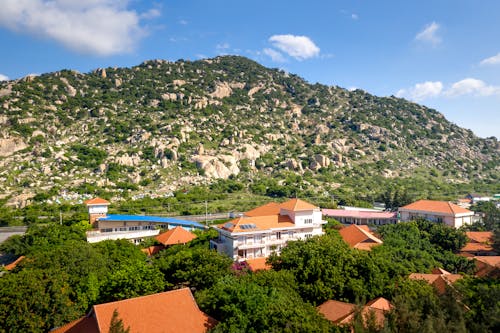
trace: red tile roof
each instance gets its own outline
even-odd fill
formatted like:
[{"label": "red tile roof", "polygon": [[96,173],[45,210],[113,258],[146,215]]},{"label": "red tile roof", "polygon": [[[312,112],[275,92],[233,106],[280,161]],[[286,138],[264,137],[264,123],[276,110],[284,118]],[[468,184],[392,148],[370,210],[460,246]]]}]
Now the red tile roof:
[{"label": "red tile roof", "polygon": [[263,205],[251,210],[244,213],[244,215],[250,217],[261,216],[278,215],[280,212],[280,203],[271,202],[270,203]]},{"label": "red tile roof", "polygon": [[80,318],[65,325],[50,331],[50,333],[99,333],[99,330],[95,318],[87,316],[83,316],[85,317]]},{"label": "red tile roof", "polygon": [[109,205],[110,203],[110,202],[104,199],[98,197],[84,201],[84,204],[87,205]]},{"label": "red tile roof", "polygon": [[149,256],[150,256],[154,255],[158,253],[163,249],[166,247],[163,245],[155,245],[147,248],[141,249],[142,252]]},{"label": "red tile roof", "polygon": [[[295,225],[288,215],[272,215],[270,216],[240,217],[236,219],[230,221],[223,224],[217,225],[217,227],[232,232],[245,232],[261,230],[267,230],[273,228],[287,228],[295,226]],[[252,225],[252,228],[246,228],[246,225]]]},{"label": "red tile roof", "polygon": [[354,224],[347,227],[340,229],[339,232],[344,241],[351,247],[360,249],[365,250],[370,250],[374,246],[382,244],[382,241],[373,235],[369,230],[368,226],[359,226]]},{"label": "red tile roof", "polygon": [[300,199],[294,198],[296,199],[291,199],[281,204],[280,203],[280,208],[285,210],[294,211],[306,211],[319,209],[320,208]]},{"label": "red tile roof", "polygon": [[217,324],[216,320],[202,312],[199,308],[189,288],[184,288],[176,290],[145,296],[114,302],[97,305],[94,306],[90,314],[86,316],[57,329],[55,333],[80,333],[109,332],[112,317],[115,310],[118,312],[119,319],[121,319],[125,328],[130,327],[130,333],[140,333],[144,332],[153,333],[180,333],[184,332],[189,333],[206,332]]},{"label": "red tile roof", "polygon": [[473,212],[450,202],[445,201],[423,200],[419,200],[403,207],[399,208],[401,209],[430,212],[437,213],[450,214],[454,215],[467,213],[473,214]]},{"label": "red tile roof", "polygon": [[16,259],[16,260],[11,263],[4,266],[5,270],[7,270],[9,271],[15,268],[25,257],[26,256],[21,256]]},{"label": "red tile roof", "polygon": [[423,280],[432,285],[436,288],[439,293],[445,293],[446,287],[454,283],[458,280],[464,276],[457,274],[452,274],[444,270],[441,271],[444,273],[439,273],[439,271],[433,270],[434,274],[413,273],[409,275],[409,279],[418,280]]},{"label": "red tile roof", "polygon": [[471,242],[480,243],[485,243],[487,244],[492,242],[493,236],[493,232],[489,231],[470,231],[465,233]]},{"label": "red tile roof", "polygon": [[477,270],[475,276],[481,277],[500,278],[500,256],[476,256],[472,258],[477,259],[475,260]]},{"label": "red tile roof", "polygon": [[[333,300],[329,300],[322,304],[316,309],[328,320],[337,324],[350,324],[353,322],[355,315],[356,305],[351,303],[342,302]],[[372,312],[375,316],[375,319],[378,326],[382,326],[385,318],[385,313],[392,309],[393,305],[387,300],[381,297],[380,297],[369,302],[364,306],[362,308],[361,312],[365,321],[367,320]]]},{"label": "red tile roof", "polygon": [[166,246],[166,245],[185,244],[198,237],[196,235],[186,230],[180,226],[178,226],[165,232],[155,237],[159,242]]},{"label": "red tile roof", "polygon": [[267,264],[266,262],[267,258],[255,258],[253,259],[247,259],[246,261],[251,271],[252,270],[254,272],[260,270],[267,270],[271,269],[271,265]]}]

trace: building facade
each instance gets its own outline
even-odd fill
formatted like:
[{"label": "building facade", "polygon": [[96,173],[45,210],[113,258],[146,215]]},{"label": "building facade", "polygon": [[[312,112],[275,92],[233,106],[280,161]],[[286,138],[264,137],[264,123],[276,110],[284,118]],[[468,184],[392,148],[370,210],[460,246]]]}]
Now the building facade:
[{"label": "building facade", "polygon": [[204,230],[207,227],[197,222],[166,217],[139,215],[115,215],[117,214],[107,215],[109,203],[103,199],[95,198],[84,202],[87,206],[89,214],[89,219],[94,229],[86,233],[88,243],[93,243],[108,240],[127,239],[135,243],[139,243],[147,238],[157,236],[162,229],[171,229],[180,226],[188,231],[196,229]]},{"label": "building facade", "polygon": [[405,222],[421,218],[432,222],[443,223],[451,227],[458,228],[462,226],[462,225],[471,224],[473,220],[474,212],[447,201],[421,200],[399,208],[398,212],[400,221]]},{"label": "building facade", "polygon": [[323,219],[320,208],[299,199],[292,199],[281,204],[271,203],[247,212],[240,217],[214,227],[219,232],[219,237],[211,242],[211,247],[219,252],[227,255],[235,260],[242,261],[248,259],[268,257],[273,252],[280,253],[281,249],[290,241],[305,239],[323,234],[322,225],[326,223]]}]

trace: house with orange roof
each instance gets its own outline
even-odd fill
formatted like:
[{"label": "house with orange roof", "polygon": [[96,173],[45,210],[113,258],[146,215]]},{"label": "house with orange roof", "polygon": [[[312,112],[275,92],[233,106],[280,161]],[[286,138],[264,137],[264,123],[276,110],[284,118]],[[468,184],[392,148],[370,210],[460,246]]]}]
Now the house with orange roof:
[{"label": "house with orange roof", "polygon": [[431,274],[417,273],[412,273],[409,275],[409,279],[416,280],[422,280],[433,286],[437,291],[441,294],[445,293],[447,286],[453,286],[451,285],[464,276],[457,274],[453,274],[448,272],[443,269],[439,268],[434,268]]},{"label": "house with orange roof", "polygon": [[226,254],[235,260],[241,261],[256,258],[265,258],[274,252],[279,253],[288,241],[304,239],[323,234],[322,225],[326,223],[322,218],[321,208],[299,199],[292,199],[282,203],[270,203],[256,208],[245,213],[240,217],[214,227],[219,232],[219,237],[210,243],[211,248],[215,249],[220,253]]},{"label": "house with orange roof", "polygon": [[494,250],[492,246],[493,240],[493,232],[489,231],[476,231],[472,232],[466,232],[467,237],[468,241],[464,247],[460,251],[460,255],[467,257],[482,256],[496,256],[498,253]]},{"label": "house with orange roof", "polygon": [[373,234],[370,230],[368,226],[364,225],[353,225],[355,224],[345,227],[339,230],[339,232],[343,240],[352,248],[356,248],[362,250],[366,250],[370,251],[372,247],[382,244],[383,242]]},{"label": "house with orange roof", "polygon": [[216,325],[217,321],[200,310],[189,288],[183,288],[166,292],[102,304],[94,305],[89,314],[54,330],[50,333],[108,333],[110,328],[114,311],[116,310],[119,320],[122,320],[124,328],[130,328],[130,333],[146,332],[151,333],[159,332],[166,333],[198,333],[206,332]]},{"label": "house with orange roof", "polygon": [[500,278],[500,256],[476,256],[472,258],[475,259],[476,269],[476,275],[477,277]]},{"label": "house with orange roof", "polygon": [[[329,300],[317,307],[318,312],[322,314],[326,319],[337,325],[348,326],[352,324],[354,320],[357,308],[356,304],[349,303],[332,300]],[[370,316],[374,316],[377,326],[382,327],[384,324],[386,313],[393,309],[393,305],[385,298],[380,297],[369,302],[360,308],[361,313],[365,322],[367,322]]]},{"label": "house with orange roof", "polygon": [[474,212],[447,201],[423,200],[419,200],[403,207],[398,208],[399,217],[400,221],[405,222],[421,218],[432,222],[443,223],[451,227],[458,228],[466,224],[471,224]]}]

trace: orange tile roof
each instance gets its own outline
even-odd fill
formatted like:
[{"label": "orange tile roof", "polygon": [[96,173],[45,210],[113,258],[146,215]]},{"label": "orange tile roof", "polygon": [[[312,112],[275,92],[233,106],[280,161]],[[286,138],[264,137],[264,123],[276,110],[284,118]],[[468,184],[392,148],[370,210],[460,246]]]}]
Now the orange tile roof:
[{"label": "orange tile roof", "polygon": [[367,226],[360,226],[352,224],[339,230],[340,235],[343,239],[350,247],[365,250],[370,250],[374,246],[382,244],[382,241],[373,235],[369,230]]},{"label": "orange tile roof", "polygon": [[481,277],[489,277],[500,278],[500,256],[477,256],[473,257],[476,261],[475,260],[477,270],[476,272],[476,276]]},{"label": "orange tile roof", "polygon": [[263,205],[251,210],[244,213],[244,215],[250,217],[261,216],[278,215],[280,212],[280,203],[271,202],[270,203]]},{"label": "orange tile roof", "polygon": [[285,202],[280,205],[280,208],[283,209],[291,211],[302,211],[315,210],[320,208],[300,199],[295,198],[289,200]]},{"label": "orange tile roof", "polygon": [[372,300],[365,305],[372,307],[373,308],[374,308],[386,311],[389,311],[395,307],[386,299],[382,297],[375,298],[377,299]]},{"label": "orange tile roof", "polygon": [[166,248],[162,245],[155,245],[147,248],[141,249],[142,252],[149,256],[150,256],[154,255],[158,253],[163,249]]},{"label": "orange tile roof", "polygon": [[325,318],[334,323],[337,323],[355,311],[356,305],[354,304],[343,302],[333,300],[329,300],[318,306],[318,310]]},{"label": "orange tile roof", "polygon": [[15,268],[25,257],[26,256],[21,256],[16,259],[16,260],[9,264],[4,266],[5,270],[7,270],[9,271]]},{"label": "orange tile roof", "polygon": [[218,322],[200,310],[189,288],[184,288],[176,290],[99,305],[95,305],[93,308],[100,332],[108,332],[114,310],[118,311],[119,317],[123,322],[125,328],[130,327],[130,333],[146,332],[150,333],[159,332],[169,333],[188,332],[206,332]]},{"label": "orange tile roof", "polygon": [[[333,300],[329,300],[317,307],[318,311],[328,320],[337,324],[350,324],[353,322],[355,315],[356,305],[351,303],[342,302]],[[368,319],[371,313],[375,314],[375,319],[378,326],[382,326],[385,319],[385,313],[393,308],[393,305],[387,300],[381,297],[380,297],[369,302],[364,306],[362,308],[361,312],[365,321]]]},{"label": "orange tile roof", "polygon": [[478,243],[469,242],[471,243],[467,243],[461,250],[461,252],[491,252],[493,251],[493,247],[490,245]]},{"label": "orange tile roof", "polygon": [[110,202],[104,199],[98,197],[84,201],[84,204],[87,205],[109,205],[110,203]]},{"label": "orange tile roof", "polygon": [[441,294],[445,292],[447,286],[452,284],[463,277],[462,275],[449,273],[443,270],[446,273],[438,274],[433,274],[413,273],[409,275],[409,279],[418,280],[424,280],[428,283],[434,286],[437,290]]},{"label": "orange tile roof", "polygon": [[[216,226],[218,228],[232,232],[244,232],[264,230],[268,230],[274,228],[289,228],[295,226],[292,220],[288,216],[284,215],[273,215],[269,216],[264,216],[246,217],[244,216]],[[256,226],[253,228],[245,229],[245,225],[252,225]]]},{"label": "orange tile roof", "polygon": [[418,200],[418,201],[402,207],[399,209],[404,209],[411,210],[431,212],[437,213],[450,214],[456,215],[457,214],[469,213],[473,214],[473,212],[450,202],[445,201],[423,200]]},{"label": "orange tile roof", "polygon": [[166,245],[185,244],[198,237],[196,235],[186,230],[180,226],[178,226],[165,232],[155,237],[159,242],[166,246]]},{"label": "orange tile roof", "polygon": [[468,237],[471,242],[482,243],[491,243],[493,238],[493,232],[489,231],[468,231],[470,232],[466,232],[466,236]]},{"label": "orange tile roof", "polygon": [[252,259],[247,259],[246,261],[249,266],[250,270],[251,270],[254,272],[258,270],[267,270],[271,269],[271,265],[267,264],[266,262],[267,258],[256,258]]},{"label": "orange tile roof", "polygon": [[65,325],[50,331],[50,333],[100,333],[96,323],[95,318],[87,316],[83,316],[85,317],[80,318]]}]

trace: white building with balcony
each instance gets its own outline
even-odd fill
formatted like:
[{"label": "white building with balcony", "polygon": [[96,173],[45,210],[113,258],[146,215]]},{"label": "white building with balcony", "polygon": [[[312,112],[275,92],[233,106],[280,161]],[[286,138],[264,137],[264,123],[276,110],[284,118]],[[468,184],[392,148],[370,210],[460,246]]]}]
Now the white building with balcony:
[{"label": "white building with balcony", "polygon": [[214,227],[219,232],[219,237],[211,242],[211,248],[215,249],[220,253],[226,254],[235,260],[243,260],[268,256],[274,252],[279,254],[281,250],[289,241],[305,239],[323,234],[322,225],[326,223],[322,218],[322,214],[320,208],[299,199],[292,199],[283,203],[270,203],[259,207],[245,213],[240,217]]}]

